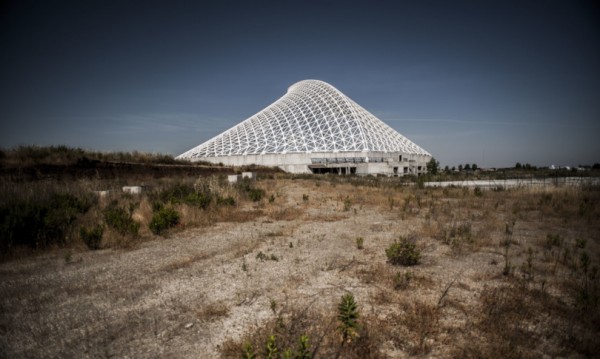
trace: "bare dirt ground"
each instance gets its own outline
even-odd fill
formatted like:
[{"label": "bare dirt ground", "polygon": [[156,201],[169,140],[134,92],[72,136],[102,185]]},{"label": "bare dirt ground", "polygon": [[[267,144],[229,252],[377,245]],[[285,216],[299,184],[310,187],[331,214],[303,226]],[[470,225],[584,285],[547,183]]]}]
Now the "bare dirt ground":
[{"label": "bare dirt ground", "polygon": [[[10,358],[33,357],[134,357],[205,358],[227,356],[276,319],[303,308],[319,314],[325,324],[335,319],[336,309],[342,295],[349,292],[355,296],[363,322],[371,329],[370,357],[402,358],[417,355],[429,357],[492,357],[508,353],[515,357],[589,357],[597,349],[598,327],[582,318],[597,318],[598,302],[578,302],[578,293],[597,294],[597,279],[584,274],[581,253],[589,253],[588,271],[600,261],[598,207],[581,215],[580,202],[585,198],[595,202],[598,192],[576,189],[515,190],[477,195],[461,189],[376,188],[322,180],[262,180],[258,184],[276,199],[246,206],[237,211],[262,211],[260,216],[250,221],[229,221],[172,232],[167,238],[156,237],[132,249],[81,250],[72,254],[62,250],[0,264],[0,356]],[[385,249],[401,237],[412,237],[421,251],[421,262],[412,268],[388,264]],[[497,313],[512,321],[509,334],[493,326]],[[559,235],[559,243],[548,242],[547,234]],[[357,248],[357,236],[364,239],[364,249]],[[330,325],[326,329],[333,338],[336,329]],[[318,338],[310,338],[314,349]],[[318,357],[329,357],[326,350]]]}]

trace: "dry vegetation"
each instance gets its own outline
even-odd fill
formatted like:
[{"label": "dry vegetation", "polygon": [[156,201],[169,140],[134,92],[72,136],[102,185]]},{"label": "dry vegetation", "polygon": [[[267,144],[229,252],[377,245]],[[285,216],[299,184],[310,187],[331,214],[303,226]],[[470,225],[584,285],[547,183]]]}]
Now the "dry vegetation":
[{"label": "dry vegetation", "polygon": [[[71,222],[47,242],[23,241],[9,247],[3,242],[4,261],[0,265],[0,353],[6,357],[240,357],[401,358],[417,356],[470,358],[593,357],[600,351],[600,294],[598,266],[600,259],[600,189],[564,187],[526,188],[502,191],[476,191],[462,188],[422,189],[391,180],[330,177],[295,177],[279,175],[232,187],[219,177],[154,180],[140,196],[113,192],[102,198],[90,191],[106,188],[106,182],[57,183],[24,183],[17,188],[4,185],[3,210],[22,199],[40,198],[42,204],[55,193],[70,194],[84,203],[72,213]],[[163,208],[171,208],[178,218],[157,235],[150,229],[154,216]],[[103,229],[97,250],[92,250],[86,239],[96,225]],[[121,208],[120,225],[110,225],[110,209]],[[350,293],[355,301],[356,309],[341,299]],[[393,245],[402,243],[401,250],[391,251]],[[405,257],[393,261],[391,254]]]}]

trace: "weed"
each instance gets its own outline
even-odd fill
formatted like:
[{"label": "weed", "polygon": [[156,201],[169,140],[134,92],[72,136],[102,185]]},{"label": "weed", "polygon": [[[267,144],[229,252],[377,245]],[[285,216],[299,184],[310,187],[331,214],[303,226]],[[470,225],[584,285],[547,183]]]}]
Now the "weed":
[{"label": "weed", "polygon": [[523,263],[522,268],[522,270],[528,280],[531,281],[534,279],[533,266],[534,253],[533,248],[529,247],[527,252],[527,256],[526,263]]},{"label": "weed", "polygon": [[587,242],[585,239],[576,238],[575,241],[575,248],[578,249],[585,249]]},{"label": "weed", "polygon": [[104,212],[104,217],[107,225],[114,229],[122,235],[130,235],[134,237],[137,237],[140,224],[136,222],[132,219],[132,209],[128,212],[123,209],[124,208],[118,206],[117,202],[113,202],[108,206]]},{"label": "weed", "polygon": [[308,359],[312,357],[310,350],[309,338],[307,335],[303,334],[302,336],[301,334],[298,344],[298,348],[296,354],[294,358],[297,359]]},{"label": "weed", "polygon": [[309,196],[307,194],[303,194],[302,197],[303,202],[306,203],[309,201]]},{"label": "weed", "polygon": [[355,240],[357,248],[357,249],[362,250],[364,247],[364,238],[362,237],[357,237]]},{"label": "weed", "polygon": [[270,309],[274,312],[272,313],[276,314],[277,308],[277,302],[273,299],[271,297],[270,302]]},{"label": "weed", "polygon": [[235,199],[232,197],[231,196],[223,197],[219,195],[218,197],[217,195],[217,205],[235,206]]},{"label": "weed", "polygon": [[358,334],[359,325],[358,320],[359,316],[358,307],[353,294],[348,293],[341,297],[341,301],[338,305],[338,313],[337,317],[339,322],[338,330],[341,332],[342,338],[342,346],[345,343],[350,343]]},{"label": "weed", "polygon": [[84,227],[80,228],[80,237],[89,249],[95,250],[101,248],[101,243],[104,229],[100,224],[90,229]]},{"label": "weed", "polygon": [[343,210],[347,212],[348,211],[351,209],[352,203],[352,202],[348,196],[347,195],[343,202]]},{"label": "weed", "polygon": [[398,290],[402,290],[408,288],[413,278],[413,274],[410,270],[405,272],[399,272],[394,275],[393,280],[394,285],[394,289]]},{"label": "weed", "polygon": [[270,335],[265,345],[265,350],[264,354],[266,359],[275,359],[279,357],[278,352],[279,352],[278,348],[276,344],[275,337],[274,335]]},{"label": "weed", "polygon": [[175,226],[179,223],[180,217],[179,213],[173,209],[169,207],[165,207],[154,213],[149,225],[150,230],[157,235],[161,235],[165,231],[170,228]]},{"label": "weed", "polygon": [[271,194],[268,199],[269,203],[273,203],[275,201],[275,197],[274,194]]},{"label": "weed", "polygon": [[560,248],[562,244],[562,239],[561,241],[560,235],[556,234],[547,234],[546,239],[546,246],[549,250],[550,249],[553,247],[558,247]]},{"label": "weed", "polygon": [[269,259],[269,257],[261,251],[258,251],[260,252],[256,255],[256,259],[261,261],[261,262]]},{"label": "weed", "polygon": [[391,264],[398,265],[410,266],[415,265],[419,263],[421,257],[421,253],[414,242],[414,241],[407,238],[401,237],[400,241],[396,241],[389,246],[385,251],[389,261]]},{"label": "weed", "polygon": [[243,351],[242,356],[243,359],[254,359],[256,358],[256,354],[251,343],[245,343],[243,347]]},{"label": "weed", "polygon": [[256,259],[261,261],[262,262],[267,260],[278,261],[279,261],[279,257],[278,256],[274,254],[268,255],[262,252],[262,251],[258,251],[260,252],[256,255]]}]

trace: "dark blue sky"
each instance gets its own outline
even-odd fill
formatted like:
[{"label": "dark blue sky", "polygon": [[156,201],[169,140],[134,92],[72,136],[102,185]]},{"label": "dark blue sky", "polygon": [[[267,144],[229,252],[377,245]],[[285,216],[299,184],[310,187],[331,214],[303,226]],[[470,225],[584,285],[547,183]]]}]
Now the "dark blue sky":
[{"label": "dark blue sky", "polygon": [[97,150],[134,150],[178,154],[207,140],[252,115],[282,96],[291,84],[308,78],[325,80],[429,152],[444,165],[475,162],[482,166],[511,166],[517,161],[541,166],[589,164],[600,161],[600,10],[593,2],[581,1],[284,1],[72,1],[5,1],[0,7],[0,146],[6,148],[21,144],[55,145],[63,144]]}]

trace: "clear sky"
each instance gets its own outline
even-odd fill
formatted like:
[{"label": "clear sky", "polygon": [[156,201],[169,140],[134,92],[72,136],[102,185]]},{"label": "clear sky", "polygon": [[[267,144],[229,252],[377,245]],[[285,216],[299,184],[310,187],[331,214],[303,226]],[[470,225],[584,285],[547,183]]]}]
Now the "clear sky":
[{"label": "clear sky", "polygon": [[0,7],[0,147],[9,148],[21,144],[66,145],[104,151],[131,150],[180,154],[241,122],[281,97],[290,85],[305,78],[325,80],[430,153],[444,165],[476,163],[480,166],[513,166],[516,161],[540,166],[600,163],[600,11],[596,1],[338,1],[47,1],[7,0]]}]

